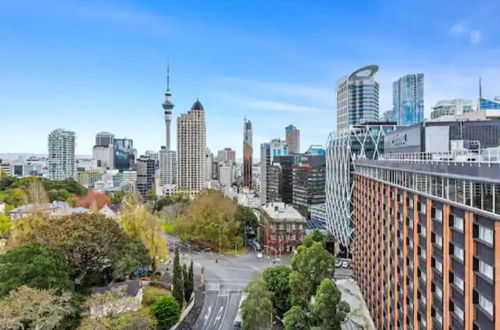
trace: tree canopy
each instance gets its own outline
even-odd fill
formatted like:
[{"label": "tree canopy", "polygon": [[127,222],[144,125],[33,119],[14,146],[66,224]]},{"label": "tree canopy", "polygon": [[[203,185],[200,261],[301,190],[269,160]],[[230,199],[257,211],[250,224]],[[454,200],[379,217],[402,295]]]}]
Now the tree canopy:
[{"label": "tree canopy", "polygon": [[196,196],[189,206],[184,216],[179,217],[174,224],[175,232],[184,240],[193,240],[214,247],[218,247],[219,241],[224,249],[239,247],[243,246],[243,240],[240,233],[240,224],[235,217],[237,207],[235,202],[225,196],[220,192],[213,190],[204,190]]},{"label": "tree canopy", "polygon": [[349,312],[349,306],[346,302],[341,300],[341,294],[336,285],[331,279],[325,277],[322,281],[317,290],[314,301],[310,304],[310,310],[313,317],[314,324],[321,327],[321,329],[341,329],[341,325],[346,318]]},{"label": "tree canopy", "polygon": [[30,243],[30,244],[13,249],[0,256],[0,297],[5,295],[23,285],[41,289],[72,289],[72,284],[69,277],[68,264],[62,251],[58,249],[41,245],[36,243]]},{"label": "tree canopy", "polygon": [[157,301],[153,306],[152,310],[155,317],[158,323],[159,329],[168,329],[178,322],[180,317],[180,305],[175,298],[171,295],[165,295],[160,298]]},{"label": "tree canopy", "polygon": [[273,310],[272,293],[266,288],[266,284],[261,275],[255,275],[245,288],[246,297],[245,298],[241,305],[242,319],[243,329],[254,330],[261,330],[272,329],[274,309]]},{"label": "tree canopy", "polygon": [[273,305],[277,312],[281,316],[290,309],[290,290],[289,277],[291,270],[289,267],[283,265],[274,267],[266,268],[263,273],[263,278],[266,284],[266,288],[272,293],[272,299]]}]

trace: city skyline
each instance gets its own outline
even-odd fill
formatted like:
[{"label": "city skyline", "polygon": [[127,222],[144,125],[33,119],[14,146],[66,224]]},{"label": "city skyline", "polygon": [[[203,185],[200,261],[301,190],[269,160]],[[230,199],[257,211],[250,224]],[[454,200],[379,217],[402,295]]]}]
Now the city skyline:
[{"label": "city skyline", "polygon": [[[159,150],[164,143],[164,117],[158,108],[165,90],[167,59],[171,62],[171,88],[175,93],[177,114],[188,110],[197,94],[207,108],[207,144],[213,151],[228,147],[240,151],[241,121],[246,116],[254,123],[254,144],[258,145],[280,134],[282,128],[291,122],[301,127],[302,145],[325,144],[328,134],[336,125],[335,84],[338,78],[359,67],[373,63],[380,67],[377,77],[380,87],[380,112],[392,108],[392,81],[408,73],[421,72],[426,75],[425,116],[429,117],[432,106],[439,100],[458,98],[477,100],[477,78],[483,77],[483,95],[491,99],[499,94],[496,36],[500,25],[492,18],[500,5],[491,1],[474,4],[447,2],[436,5],[423,2],[404,6],[389,2],[334,5],[319,3],[309,5],[310,15],[304,16],[298,7],[278,3],[270,4],[263,11],[261,2],[228,6],[198,4],[199,14],[192,15],[190,3],[157,4],[146,7],[138,2],[74,3],[51,1],[43,5],[29,1],[20,6],[14,3],[2,4],[0,29],[5,53],[0,55],[0,68],[6,77],[0,84],[0,112],[12,122],[0,132],[1,142],[13,134],[19,135],[15,146],[2,146],[0,152],[45,153],[45,135],[58,127],[74,131],[77,137],[76,154],[91,155],[94,135],[102,130],[133,139],[137,150]],[[371,29],[363,29],[343,23],[355,14],[369,20]],[[409,6],[414,14],[411,20],[401,18]],[[432,26],[427,24],[429,11],[438,18]],[[203,49],[203,56],[193,55],[193,49]],[[411,44],[412,55],[405,51]],[[208,47],[216,42],[221,47]],[[446,17],[437,15],[446,11]],[[258,10],[259,20],[254,19]]]}]

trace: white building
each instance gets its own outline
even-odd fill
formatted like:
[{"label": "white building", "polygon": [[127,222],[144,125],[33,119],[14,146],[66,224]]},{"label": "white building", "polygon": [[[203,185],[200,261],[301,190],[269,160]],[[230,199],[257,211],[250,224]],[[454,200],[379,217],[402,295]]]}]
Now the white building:
[{"label": "white building", "polygon": [[176,184],[176,173],[177,167],[176,156],[176,152],[171,150],[167,150],[165,146],[162,146],[159,155],[159,161],[160,183],[161,186],[165,185]]},{"label": "white building", "polygon": [[206,172],[206,162],[205,158],[206,146],[206,134],[205,111],[201,103],[197,100],[188,112],[180,115],[177,120],[177,151],[178,155],[177,176],[177,182],[180,187],[185,187],[190,194],[195,194],[204,187]]},{"label": "white building", "polygon": [[474,111],[473,104],[472,100],[458,99],[454,99],[450,100],[442,100],[437,102],[435,106],[432,106],[431,119],[435,119],[444,116],[455,116],[460,115]]},{"label": "white building", "polygon": [[231,186],[233,182],[233,165],[229,163],[221,163],[219,167],[219,181],[222,187]]},{"label": "white building", "polygon": [[60,129],[56,129],[49,134],[48,139],[48,154],[49,176],[51,180],[61,180],[69,178],[74,178],[75,174],[75,139],[76,141],[75,133],[71,131]]},{"label": "white building", "polygon": [[122,174],[123,175],[122,180],[121,188],[125,191],[134,191],[136,186],[137,178],[137,172],[135,171],[123,171]]},{"label": "white building", "polygon": [[96,143],[93,148],[92,153],[93,159],[95,159],[97,164],[96,165],[97,167],[107,169],[114,169],[114,134],[107,132],[99,132],[96,136]]}]

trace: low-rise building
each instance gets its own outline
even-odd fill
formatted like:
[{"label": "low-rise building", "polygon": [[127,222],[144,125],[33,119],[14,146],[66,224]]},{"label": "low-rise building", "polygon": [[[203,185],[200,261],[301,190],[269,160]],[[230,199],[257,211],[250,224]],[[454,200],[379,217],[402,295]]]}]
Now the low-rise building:
[{"label": "low-rise building", "polygon": [[268,254],[283,254],[292,253],[298,246],[302,244],[305,232],[306,219],[295,209],[291,206],[281,202],[271,202],[261,207],[261,222],[262,238],[264,245],[267,250]]},{"label": "low-rise building", "polygon": [[113,283],[105,287],[98,287],[92,288],[93,297],[98,298],[92,300],[90,307],[90,315],[94,317],[99,317],[111,314],[117,314],[127,312],[136,311],[140,309],[142,305],[143,293],[142,282],[138,280],[132,280],[130,281]]},{"label": "low-rise building", "polygon": [[26,204],[13,209],[6,213],[11,217],[14,222],[27,217],[35,213],[40,212],[47,215],[51,217],[64,216],[73,214],[78,213],[85,213],[89,212],[89,209],[81,207],[73,208],[65,202],[59,201],[54,201],[50,203],[38,204]]}]

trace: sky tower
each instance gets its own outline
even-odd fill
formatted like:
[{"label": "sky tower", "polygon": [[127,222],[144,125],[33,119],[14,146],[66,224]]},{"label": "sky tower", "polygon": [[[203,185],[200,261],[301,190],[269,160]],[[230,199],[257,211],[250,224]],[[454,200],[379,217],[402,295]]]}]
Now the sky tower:
[{"label": "sky tower", "polygon": [[169,84],[169,64],[167,67],[167,89],[165,95],[165,100],[162,106],[164,110],[165,117],[166,131],[166,144],[165,146],[167,151],[170,151],[170,147],[171,143],[170,144],[171,136],[171,129],[172,111],[174,107],[174,105],[171,100],[172,95],[170,91]]}]

